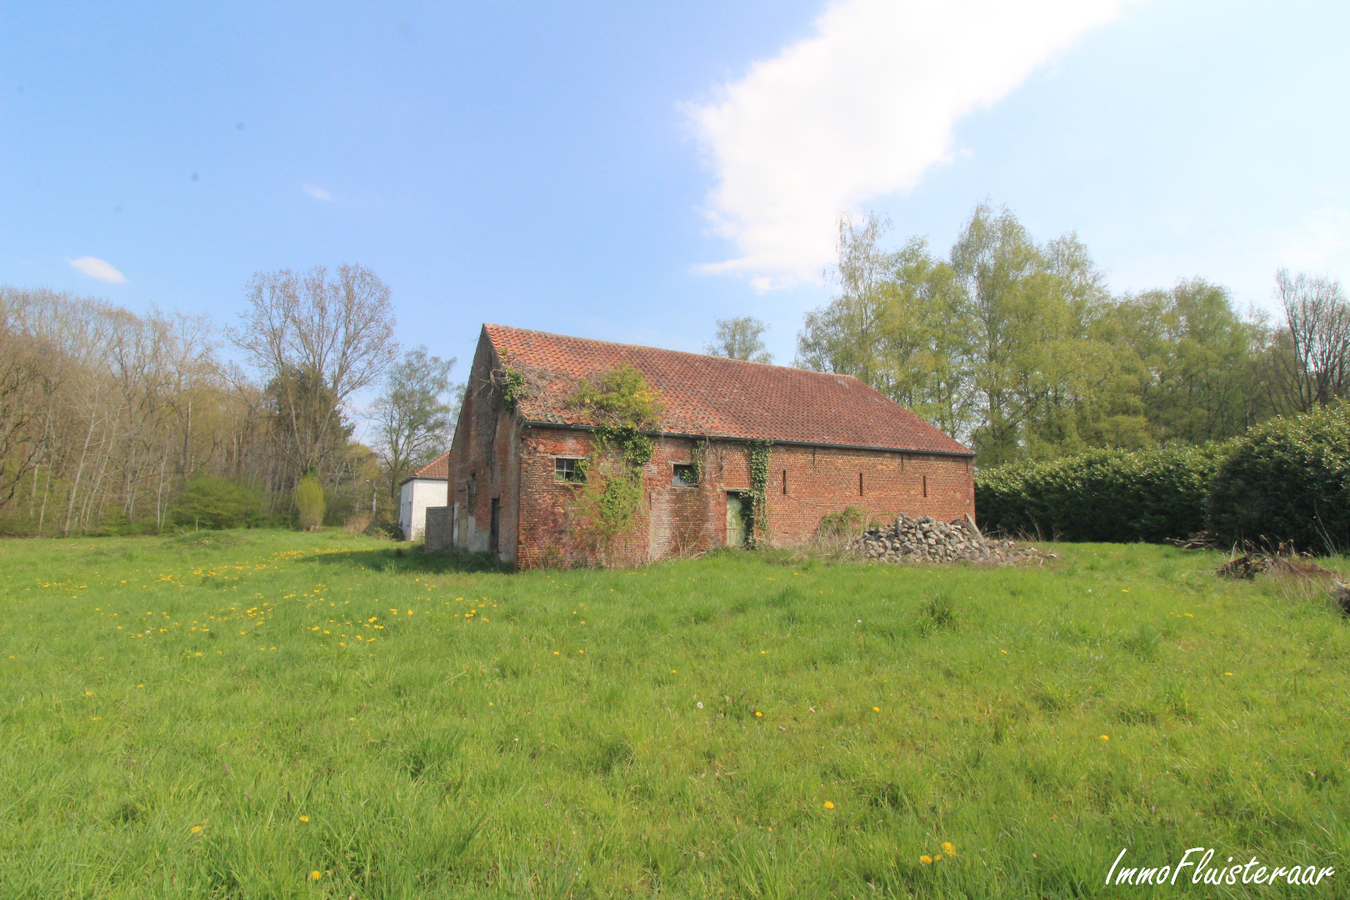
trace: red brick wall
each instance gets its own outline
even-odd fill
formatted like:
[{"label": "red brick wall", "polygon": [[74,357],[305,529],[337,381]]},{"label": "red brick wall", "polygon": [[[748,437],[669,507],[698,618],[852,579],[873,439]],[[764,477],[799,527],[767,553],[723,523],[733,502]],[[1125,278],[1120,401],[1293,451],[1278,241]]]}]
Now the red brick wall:
[{"label": "red brick wall", "polygon": [[[581,486],[554,483],[555,456],[585,457],[592,451],[590,433],[534,426],[523,432],[520,452],[521,528],[517,560],[522,565],[581,565],[604,561],[614,565],[632,565],[726,543],[726,492],[749,490],[749,448],[742,443],[712,441],[705,454],[703,483],[696,487],[673,486],[673,465],[692,462],[693,440],[658,437],[652,461],[643,472],[644,502],[627,537],[603,553],[590,538],[576,501]],[[791,546],[811,540],[823,515],[855,506],[868,518],[889,522],[898,511],[912,516],[929,515],[946,521],[974,514],[972,469],[966,458],[781,446],[771,449],[768,491],[769,537],[775,545]],[[783,471],[787,471],[787,493],[783,494]],[[857,478],[862,473],[862,495]]]},{"label": "red brick wall", "polygon": [[490,552],[492,500],[499,501],[499,530],[497,551],[500,558],[511,563],[517,562],[519,522],[519,472],[520,426],[518,418],[505,409],[500,392],[489,375],[499,363],[489,341],[479,341],[449,458],[448,503],[453,509],[455,546],[475,552]]},{"label": "red brick wall", "polygon": [[770,454],[767,496],[771,540],[776,544],[790,546],[810,539],[823,516],[853,506],[862,511],[864,522],[872,517],[888,524],[899,511],[911,516],[927,515],[947,522],[974,513],[973,472],[969,458],[775,445]]}]

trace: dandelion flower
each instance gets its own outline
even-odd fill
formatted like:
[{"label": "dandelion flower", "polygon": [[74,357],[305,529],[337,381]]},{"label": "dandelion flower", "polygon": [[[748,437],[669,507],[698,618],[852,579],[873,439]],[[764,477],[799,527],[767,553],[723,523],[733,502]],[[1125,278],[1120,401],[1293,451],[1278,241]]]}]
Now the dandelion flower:
[{"label": "dandelion flower", "polygon": [[763,715],[762,711],[755,711],[755,715],[757,718],[762,717],[763,717]]},{"label": "dandelion flower", "polygon": [[1102,734],[1104,735],[1100,735],[1100,739],[1105,742],[1110,740],[1108,739],[1110,739],[1108,735]]},{"label": "dandelion flower", "polygon": [[874,706],[873,709],[874,712],[880,712],[880,711],[879,707]]},{"label": "dandelion flower", "polygon": [[303,823],[308,823],[310,820],[308,816],[303,815],[299,817],[299,821]]},{"label": "dandelion flower", "polygon": [[934,862],[939,862],[943,859],[942,855],[939,854],[934,857]]},{"label": "dandelion flower", "polygon": [[194,834],[198,834],[203,830],[201,825],[195,825],[190,828],[190,833]]},{"label": "dandelion flower", "polygon": [[933,860],[930,856],[926,855],[921,855],[919,858],[920,863],[923,865],[932,865]]},{"label": "dandelion flower", "polygon": [[309,878],[313,881],[317,881],[321,879],[322,875],[320,871],[316,870],[311,872]]},{"label": "dandelion flower", "polygon": [[945,842],[941,846],[942,852],[948,856],[954,856],[955,854],[953,843]]},{"label": "dandelion flower", "polygon": [[825,801],[823,805],[825,809],[834,809],[835,805],[830,801]]}]

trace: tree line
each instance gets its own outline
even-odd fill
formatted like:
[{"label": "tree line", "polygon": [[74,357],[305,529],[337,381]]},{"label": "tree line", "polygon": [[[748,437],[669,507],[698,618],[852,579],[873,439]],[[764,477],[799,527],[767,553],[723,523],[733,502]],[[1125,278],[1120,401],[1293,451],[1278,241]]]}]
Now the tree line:
[{"label": "tree line", "polygon": [[[454,362],[420,348],[400,352],[389,289],[367,268],[258,273],[246,287],[247,310],[234,327],[221,329],[205,317],[153,311],[141,316],[99,300],[35,289],[0,288],[0,533],[70,534],[297,520],[297,487],[328,524],[386,527],[396,520],[398,484],[449,445],[459,388],[449,380]],[[887,250],[888,223],[874,216],[840,222],[836,296],[804,317],[794,365],[856,376],[973,447],[982,468],[1019,460],[1053,459],[1091,449],[1192,445],[1235,437],[1270,417],[1308,411],[1350,396],[1350,305],[1334,279],[1280,271],[1274,281],[1279,317],[1238,310],[1228,289],[1196,277],[1163,289],[1113,296],[1085,246],[1072,233],[1039,244],[1009,210],[978,205],[945,256],[919,237]],[[763,322],[744,316],[720,321],[708,353],[768,363]],[[352,440],[361,417],[370,425],[372,447]],[[247,365],[227,364],[218,351],[228,342]],[[378,389],[376,401],[359,410],[356,399]],[[323,493],[316,507],[311,483]]]},{"label": "tree line", "polygon": [[[455,361],[438,359],[422,347],[400,354],[389,290],[372,272],[357,265],[259,274],[247,286],[248,310],[235,327],[220,329],[206,317],[153,311],[140,316],[100,300],[43,290],[0,287],[0,532],[22,534],[112,533],[288,521],[297,518],[295,489],[304,479],[322,488],[329,523],[389,527],[396,518],[398,482],[442,451],[453,423],[455,392],[449,377]],[[354,441],[359,393],[383,388],[365,415],[372,427],[374,449]],[[226,363],[218,353],[224,341],[236,348],[248,366]]]},{"label": "tree line", "polygon": [[1238,311],[1228,289],[1200,278],[1182,280],[1170,288],[1113,296],[1086,248],[1073,233],[1038,244],[1011,211],[978,205],[945,257],[933,252],[924,238],[910,238],[897,251],[882,248],[889,224],[874,216],[840,223],[836,297],[807,314],[797,340],[796,366],[853,375],[972,446],[982,467],[1019,460],[1055,458],[1093,448],[1140,448],[1228,439],[1273,416],[1305,412],[1350,396],[1350,306],[1336,280],[1280,270],[1274,284],[1281,315],[1275,321],[1256,310]]}]

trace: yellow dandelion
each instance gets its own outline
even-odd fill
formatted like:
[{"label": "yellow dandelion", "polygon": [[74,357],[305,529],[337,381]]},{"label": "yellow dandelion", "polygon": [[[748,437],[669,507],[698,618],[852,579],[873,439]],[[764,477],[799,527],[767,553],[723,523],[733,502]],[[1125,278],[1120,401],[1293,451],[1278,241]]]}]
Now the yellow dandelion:
[{"label": "yellow dandelion", "polygon": [[874,706],[873,709],[874,712],[880,712],[880,711],[879,707]]},{"label": "yellow dandelion", "polygon": [[955,855],[954,847],[952,843],[948,842],[944,842],[941,846],[942,852],[948,856]]},{"label": "yellow dandelion", "polygon": [[826,800],[823,805],[825,809],[834,809],[835,805],[830,801]]},{"label": "yellow dandelion", "polygon": [[920,863],[923,865],[932,865],[933,860],[930,856],[926,855],[921,855],[919,858]]},{"label": "yellow dandelion", "polygon": [[1110,740],[1108,739],[1110,739],[1108,735],[1102,734],[1104,735],[1100,735],[1100,739],[1105,742]]},{"label": "yellow dandelion", "polygon": [[309,878],[313,881],[317,881],[321,879],[322,875],[320,871],[316,870],[311,872]]},{"label": "yellow dandelion", "polygon": [[298,820],[302,823],[308,823],[310,820],[308,816],[301,815]]},{"label": "yellow dandelion", "polygon": [[195,825],[190,828],[190,832],[193,834],[198,834],[203,830],[201,825]]},{"label": "yellow dandelion", "polygon": [[942,855],[939,854],[934,857],[934,862],[939,862],[943,859]]},{"label": "yellow dandelion", "polygon": [[763,713],[760,711],[755,711],[755,715],[758,719],[758,717],[763,717]]}]

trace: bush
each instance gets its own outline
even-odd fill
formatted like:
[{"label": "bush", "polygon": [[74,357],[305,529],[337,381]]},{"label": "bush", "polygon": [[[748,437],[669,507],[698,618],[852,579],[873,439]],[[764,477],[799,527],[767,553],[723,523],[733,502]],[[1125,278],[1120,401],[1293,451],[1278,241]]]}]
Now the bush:
[{"label": "bush", "polygon": [[178,498],[173,511],[174,520],[180,526],[204,527],[218,529],[253,526],[261,523],[264,515],[264,498],[260,491],[248,485],[227,479],[202,475],[190,480]]},{"label": "bush", "polygon": [[1193,447],[1138,451],[1098,450],[1053,461],[1015,463],[976,473],[975,484],[977,517],[982,528],[1089,542],[1160,542],[1170,537],[1183,537],[1206,528],[1206,504],[1210,483],[1221,461],[1233,450],[1231,442]]},{"label": "bush", "polygon": [[317,478],[312,475],[305,475],[297,485],[294,491],[294,499],[299,513],[301,529],[308,531],[317,530],[322,525],[326,508],[323,490]]},{"label": "bush", "polygon": [[834,536],[849,535],[862,529],[863,513],[858,507],[848,506],[844,510],[823,515],[818,524],[817,533],[823,535]]},{"label": "bush", "polygon": [[1329,554],[1350,550],[1350,403],[1344,403],[1298,416],[1271,420],[1253,429],[1219,468],[1209,500],[1209,527],[1226,542],[1246,539],[1262,543],[1292,542],[1296,548]]}]

